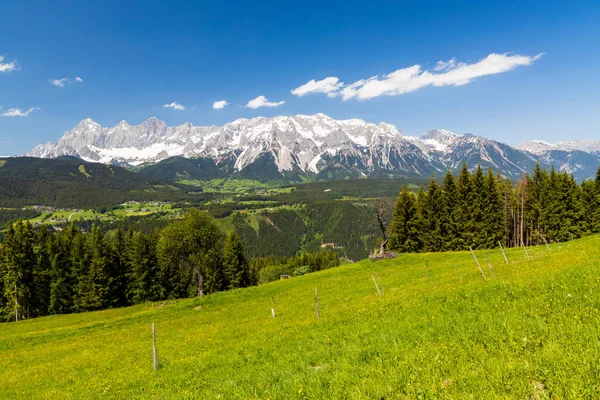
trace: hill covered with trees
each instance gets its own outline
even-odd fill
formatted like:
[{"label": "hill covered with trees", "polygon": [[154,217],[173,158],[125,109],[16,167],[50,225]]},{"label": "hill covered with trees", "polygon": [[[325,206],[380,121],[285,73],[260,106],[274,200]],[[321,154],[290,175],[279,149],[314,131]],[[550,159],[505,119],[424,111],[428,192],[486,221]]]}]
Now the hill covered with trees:
[{"label": "hill covered with trees", "polygon": [[50,205],[58,207],[89,208],[108,208],[128,200],[151,201],[168,200],[173,201],[186,199],[186,193],[172,185],[168,185],[160,181],[151,179],[117,166],[89,163],[75,157],[65,157],[57,159],[44,159],[25,157],[0,159],[0,207],[18,207],[36,205]]}]

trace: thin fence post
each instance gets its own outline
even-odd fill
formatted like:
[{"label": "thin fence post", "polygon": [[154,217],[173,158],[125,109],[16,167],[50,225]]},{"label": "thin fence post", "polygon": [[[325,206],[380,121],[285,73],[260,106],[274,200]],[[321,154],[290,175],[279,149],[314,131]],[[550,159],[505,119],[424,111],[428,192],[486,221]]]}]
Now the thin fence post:
[{"label": "thin fence post", "polygon": [[550,248],[545,237],[542,235],[541,235],[546,247],[549,252],[550,250]]},{"label": "thin fence post", "polygon": [[320,316],[318,302],[318,294],[316,286],[314,289],[315,308],[315,312],[317,319],[320,319]]},{"label": "thin fence post", "polygon": [[487,253],[485,256],[487,265],[488,265],[490,276],[491,277],[493,277],[493,271],[491,263],[489,261]]},{"label": "thin fence post", "polygon": [[508,264],[509,264],[505,251],[500,241],[498,243],[502,252],[504,259],[507,265]]},{"label": "thin fence post", "polygon": [[379,289],[378,285],[374,276],[373,274],[372,278],[375,284],[377,291],[378,295],[381,296],[381,293]]},{"label": "thin fence post", "polygon": [[272,317],[275,318],[275,311],[274,309],[275,305],[275,301],[273,295],[272,298],[272,307],[271,309],[272,313]]},{"label": "thin fence post", "polygon": [[426,259],[424,267],[425,273],[426,278],[429,278],[430,277],[429,270],[429,265],[427,260]]},{"label": "thin fence post", "polygon": [[469,248],[475,261],[478,268],[485,282],[487,279],[484,273],[476,256],[471,247],[470,245]]},{"label": "thin fence post", "polygon": [[156,324],[152,323],[152,330],[153,350],[153,362],[154,370],[157,370],[158,368],[158,359],[157,355],[156,342],[155,325]]},{"label": "thin fence post", "polygon": [[526,246],[524,242],[522,240],[521,242],[523,247],[525,251],[527,258],[529,259],[531,258]]}]

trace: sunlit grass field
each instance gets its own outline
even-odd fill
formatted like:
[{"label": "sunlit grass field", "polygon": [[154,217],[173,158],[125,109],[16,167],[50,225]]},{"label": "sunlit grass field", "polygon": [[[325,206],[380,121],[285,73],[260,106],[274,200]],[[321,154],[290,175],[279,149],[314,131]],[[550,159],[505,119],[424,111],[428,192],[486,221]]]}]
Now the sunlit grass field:
[{"label": "sunlit grass field", "polygon": [[[529,249],[532,259],[527,259],[523,249],[507,249],[508,266],[499,250],[476,252],[488,280],[484,281],[470,252],[402,255],[397,259],[373,263],[366,261],[253,288],[215,294],[200,299],[178,300],[175,304],[158,303],[92,313],[49,317],[15,323],[0,324],[0,397],[34,399],[140,398],[181,399],[279,399],[514,398],[600,398],[600,237],[596,236],[570,242]],[[153,370],[151,325],[156,323],[159,370]],[[318,287],[320,319],[315,316],[313,289]],[[378,296],[373,276],[383,294]],[[492,276],[486,262],[486,254],[492,266]],[[273,306],[277,317],[270,315]]]}]

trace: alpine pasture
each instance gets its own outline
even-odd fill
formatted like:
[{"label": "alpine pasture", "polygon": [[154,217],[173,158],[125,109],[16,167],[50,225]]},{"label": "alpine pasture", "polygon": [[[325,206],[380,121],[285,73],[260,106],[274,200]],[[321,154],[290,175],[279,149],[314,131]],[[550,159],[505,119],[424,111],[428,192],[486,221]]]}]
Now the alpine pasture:
[{"label": "alpine pasture", "polygon": [[[201,298],[143,304],[137,306],[0,324],[0,398],[28,399],[151,398],[170,399],[286,399],[507,398],[594,398],[600,396],[600,295],[600,236],[591,236],[579,240],[529,248],[530,260],[522,248],[506,249],[507,265],[499,249],[475,252],[488,281],[484,281],[470,252],[402,254],[396,259],[377,262],[364,261],[256,287],[216,293]],[[151,323],[155,323],[159,369],[153,369]],[[314,288],[318,288],[320,318],[315,317]]]}]

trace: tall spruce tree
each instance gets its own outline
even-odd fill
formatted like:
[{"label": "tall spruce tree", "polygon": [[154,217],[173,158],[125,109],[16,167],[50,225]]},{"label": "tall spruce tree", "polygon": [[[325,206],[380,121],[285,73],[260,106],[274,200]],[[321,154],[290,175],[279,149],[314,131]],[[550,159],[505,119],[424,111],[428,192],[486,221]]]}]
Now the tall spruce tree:
[{"label": "tall spruce tree", "polygon": [[433,174],[428,184],[428,188],[425,199],[423,215],[427,224],[427,232],[423,234],[423,245],[425,251],[441,251],[444,247],[444,236],[440,226],[440,221],[442,220],[443,206],[443,193],[441,188],[437,183]]},{"label": "tall spruce tree", "polygon": [[34,251],[35,236],[29,223],[24,223],[19,220],[14,225],[11,223],[5,235],[3,246],[3,269],[4,275],[3,280],[6,303],[6,313],[9,318],[17,321],[22,319],[29,318],[32,306],[33,278],[33,267],[35,264],[35,256]]},{"label": "tall spruce tree", "polygon": [[[554,238],[555,233],[548,231],[549,214],[556,214],[561,212],[549,208],[549,202],[548,195],[550,191],[548,186],[558,186],[558,180],[555,173],[553,177],[537,163],[532,176],[527,175],[527,206],[526,210],[528,219],[527,224],[533,233],[534,239],[541,234]],[[561,206],[556,202],[552,202],[552,206]]]},{"label": "tall spruce tree", "polygon": [[112,303],[110,297],[110,278],[108,272],[108,250],[104,240],[104,236],[100,231],[96,225],[94,225],[89,236],[88,243],[90,255],[89,268],[88,274],[82,277],[83,282],[83,286],[87,290],[82,294],[81,305],[87,310],[96,310],[108,307]]},{"label": "tall spruce tree", "polygon": [[108,266],[107,271],[109,284],[107,289],[107,293],[111,306],[117,307],[127,305],[127,296],[128,280],[130,275],[129,271],[128,254],[128,238],[120,223],[113,235],[108,241],[109,242],[107,256]]},{"label": "tall spruce tree", "polygon": [[129,268],[129,279],[128,298],[131,303],[136,304],[146,301],[154,301],[166,298],[166,293],[165,288],[162,284],[162,280],[156,256],[156,246],[158,231],[150,235],[146,235],[140,232],[136,232],[131,236],[128,256]]},{"label": "tall spruce tree", "polygon": [[485,226],[484,216],[486,205],[489,200],[489,194],[486,189],[485,178],[481,165],[479,164],[473,177],[473,198],[471,206],[471,217],[473,225],[473,242],[475,248],[485,248],[487,243],[487,234],[488,232]]},{"label": "tall spruce tree", "polygon": [[236,232],[232,230],[227,237],[224,244],[222,260],[226,280],[229,289],[233,289],[246,287],[250,285],[250,276],[249,265],[244,253],[242,242]]},{"label": "tall spruce tree", "polygon": [[50,290],[52,274],[51,265],[50,243],[52,239],[51,234],[46,225],[42,225],[39,230],[36,243],[34,249],[36,259],[34,264],[33,277],[34,282],[33,293],[33,306],[36,316],[43,316],[49,313],[48,309],[50,301]]},{"label": "tall spruce tree", "polygon": [[457,250],[459,247],[458,238],[460,234],[456,222],[457,190],[455,180],[451,171],[447,171],[444,178],[442,190],[442,195],[440,201],[440,220],[439,222],[440,230],[444,239],[442,250],[447,251]]},{"label": "tall spruce tree", "polygon": [[419,250],[419,233],[417,225],[417,197],[407,189],[406,185],[403,186],[395,205],[392,220],[390,224],[390,238],[388,246],[389,250],[403,252],[414,252]]},{"label": "tall spruce tree", "polygon": [[491,248],[496,247],[499,241],[505,242],[505,227],[504,204],[500,183],[490,167],[488,170],[484,186],[484,190],[486,194],[483,206],[483,229],[485,233],[483,242],[481,243],[483,248]]},{"label": "tall spruce tree", "polygon": [[474,241],[475,235],[475,225],[473,215],[474,190],[473,180],[465,162],[462,167],[457,180],[457,200],[455,212],[457,229],[460,231],[460,236],[457,240],[457,250],[464,250],[471,246],[475,245]]}]

